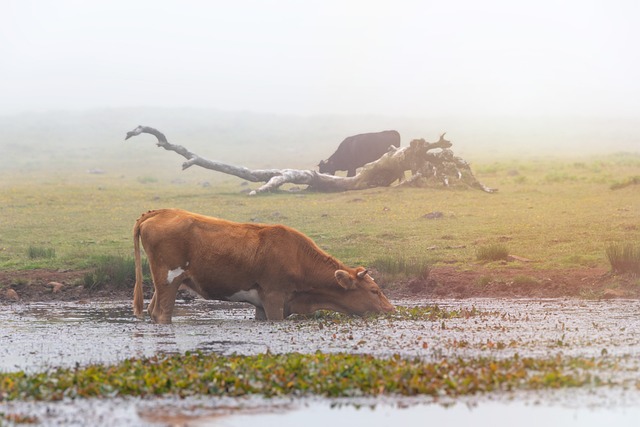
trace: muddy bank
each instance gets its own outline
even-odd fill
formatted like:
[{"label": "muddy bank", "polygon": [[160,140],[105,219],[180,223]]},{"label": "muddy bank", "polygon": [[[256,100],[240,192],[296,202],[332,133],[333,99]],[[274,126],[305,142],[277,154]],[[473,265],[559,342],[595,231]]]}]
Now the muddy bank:
[{"label": "muddy bank", "polygon": [[[586,267],[549,270],[541,270],[528,263],[511,262],[497,265],[476,264],[453,266],[436,266],[431,269],[427,279],[396,280],[387,279],[373,268],[372,273],[390,299],[410,299],[423,300],[427,298],[447,299],[484,298],[551,298],[572,297],[586,299],[640,298],[640,282],[638,278],[628,275],[613,275],[607,269]],[[86,289],[82,284],[86,271],[66,271],[37,269],[24,271],[0,271],[0,303],[52,301],[130,301],[133,293],[132,286],[124,287],[107,286],[97,289]],[[149,299],[153,291],[151,284],[145,284],[145,294]],[[188,298],[190,294],[181,291],[183,298]]]}]

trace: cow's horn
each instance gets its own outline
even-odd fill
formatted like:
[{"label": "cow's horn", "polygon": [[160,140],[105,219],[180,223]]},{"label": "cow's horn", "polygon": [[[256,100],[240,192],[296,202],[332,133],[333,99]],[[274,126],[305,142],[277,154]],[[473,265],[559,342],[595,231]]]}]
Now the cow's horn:
[{"label": "cow's horn", "polygon": [[369,271],[365,269],[357,273],[357,277],[360,279],[364,278],[365,276],[368,272]]}]

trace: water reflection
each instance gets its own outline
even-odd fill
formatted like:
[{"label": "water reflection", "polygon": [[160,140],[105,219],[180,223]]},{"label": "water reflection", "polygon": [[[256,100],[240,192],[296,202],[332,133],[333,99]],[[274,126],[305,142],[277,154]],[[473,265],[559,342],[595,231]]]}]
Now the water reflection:
[{"label": "water reflection", "polygon": [[15,304],[0,312],[0,371],[24,370],[30,372],[56,367],[72,367],[77,364],[102,363],[114,363],[127,358],[151,356],[160,353],[168,354],[179,353],[200,348],[209,350],[212,336],[215,331],[216,318],[246,318],[251,311],[243,305],[236,305],[224,311],[220,306],[203,301],[189,304],[177,302],[174,324],[168,325],[152,324],[149,319],[141,320],[134,317],[129,302],[79,304],[67,302]]},{"label": "water reflection", "polygon": [[132,357],[141,358],[149,355],[149,351],[155,354],[163,353],[164,354],[175,354],[179,353],[179,349],[176,338],[175,328],[171,325],[156,325],[157,329],[151,330],[145,327],[133,330],[130,336],[130,340],[132,353]]},{"label": "water reflection", "polygon": [[369,427],[387,427],[428,425],[443,426],[462,426],[525,427],[551,426],[566,427],[600,427],[607,424],[619,427],[637,427],[640,422],[640,407],[588,408],[572,408],[554,405],[541,405],[519,402],[485,402],[472,405],[456,404],[446,406],[435,404],[400,407],[396,405],[377,405],[373,407],[356,407],[352,405],[333,407],[326,403],[315,403],[290,411],[210,417],[191,420],[188,425],[201,427],[210,426],[230,427],[254,425],[286,427],[324,427],[334,425],[365,425]]}]

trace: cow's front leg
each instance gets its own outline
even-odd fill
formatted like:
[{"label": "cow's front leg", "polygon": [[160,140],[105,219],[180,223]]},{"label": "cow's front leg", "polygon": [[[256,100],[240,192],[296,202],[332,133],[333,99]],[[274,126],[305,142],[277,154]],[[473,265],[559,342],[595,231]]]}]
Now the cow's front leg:
[{"label": "cow's front leg", "polygon": [[266,320],[284,320],[285,296],[286,295],[277,293],[273,294],[270,293],[262,298],[263,310],[265,314]]},{"label": "cow's front leg", "polygon": [[160,295],[154,307],[154,311],[151,316],[153,321],[160,324],[168,324],[172,323],[172,316],[175,304],[177,292],[177,286],[168,285],[164,293]]}]

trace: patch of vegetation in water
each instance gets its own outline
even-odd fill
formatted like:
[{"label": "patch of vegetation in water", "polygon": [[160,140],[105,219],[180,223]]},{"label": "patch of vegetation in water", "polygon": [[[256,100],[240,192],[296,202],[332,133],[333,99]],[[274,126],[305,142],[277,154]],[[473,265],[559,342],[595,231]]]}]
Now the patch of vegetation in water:
[{"label": "patch of vegetation in water", "polygon": [[586,358],[555,357],[542,359],[514,357],[506,359],[477,358],[471,359],[444,359],[436,363],[399,357],[379,358],[368,355],[314,353],[262,354],[250,356],[223,356],[198,352],[188,352],[183,355],[162,355],[140,359],[130,359],[113,366],[93,365],[71,369],[59,369],[33,374],[21,372],[0,374],[0,401],[17,400],[39,400],[52,401],[71,398],[109,398],[119,396],[201,395],[234,396],[258,394],[268,397],[314,395],[333,397],[373,396],[385,394],[404,395],[459,396],[501,390],[558,388],[605,384],[597,375],[600,369],[615,369],[613,362]]},{"label": "patch of vegetation in water", "polygon": [[[396,306],[394,313],[374,314],[369,314],[364,317],[365,320],[372,319],[383,319],[399,321],[407,320],[416,321],[434,321],[457,318],[469,318],[479,316],[496,316],[501,313],[477,309],[475,306],[450,309],[445,309],[436,304],[434,305],[407,307],[403,306]],[[347,322],[352,319],[361,319],[359,317],[331,311],[322,310],[310,315],[297,315],[297,317],[308,319],[311,318],[319,320],[332,321],[337,323],[342,322]]]}]

